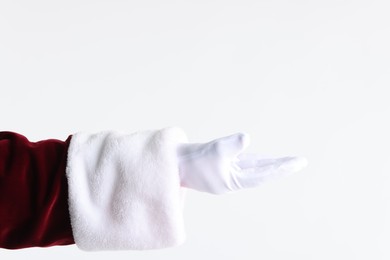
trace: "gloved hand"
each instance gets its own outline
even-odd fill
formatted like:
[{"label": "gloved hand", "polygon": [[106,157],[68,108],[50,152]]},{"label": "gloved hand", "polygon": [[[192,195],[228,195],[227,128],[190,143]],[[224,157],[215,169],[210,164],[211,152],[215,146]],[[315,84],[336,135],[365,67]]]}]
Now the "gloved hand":
[{"label": "gloved hand", "polygon": [[216,194],[222,194],[246,188],[256,187],[266,180],[296,172],[304,168],[307,164],[307,160],[302,157],[286,157],[270,159],[263,158],[259,155],[242,153],[249,144],[249,135],[242,133],[238,133],[230,136],[217,139],[207,143],[189,143],[178,145],[179,174],[180,173],[181,186],[201,191]]}]

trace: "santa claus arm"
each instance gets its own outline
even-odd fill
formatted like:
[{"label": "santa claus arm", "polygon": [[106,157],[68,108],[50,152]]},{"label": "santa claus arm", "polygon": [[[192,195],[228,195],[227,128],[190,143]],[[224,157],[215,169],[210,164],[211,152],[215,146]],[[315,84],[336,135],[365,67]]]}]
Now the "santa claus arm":
[{"label": "santa claus arm", "polygon": [[179,245],[184,241],[185,237],[182,213],[184,187],[215,194],[220,194],[257,186],[268,179],[300,170],[307,164],[304,158],[288,157],[266,159],[254,154],[246,154],[242,152],[249,143],[248,135],[240,133],[205,143],[188,143],[186,135],[180,128],[167,128],[161,130],[145,131],[128,134],[110,131],[93,134],[87,133],[78,133],[71,136],[65,141],[47,140],[35,143],[30,142],[24,137],[15,133],[5,132],[0,133],[0,247],[13,249],[35,246],[65,245],[75,243],[83,250],[156,249]]}]

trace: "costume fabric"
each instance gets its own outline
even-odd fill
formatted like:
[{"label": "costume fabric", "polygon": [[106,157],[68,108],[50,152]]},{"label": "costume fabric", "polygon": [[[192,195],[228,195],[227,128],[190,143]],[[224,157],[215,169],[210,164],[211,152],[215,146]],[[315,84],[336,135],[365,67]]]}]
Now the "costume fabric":
[{"label": "costume fabric", "polygon": [[52,139],[38,142],[31,142],[19,134],[8,132],[0,132],[0,247],[14,249],[38,246],[42,247],[58,245],[66,245],[74,243],[83,250],[156,249],[179,245],[184,242],[185,237],[182,213],[183,201],[183,192],[180,183],[176,150],[178,143],[188,142],[181,128],[167,128],[162,130],[144,131],[130,134],[108,131],[95,134],[87,133],[77,133],[62,141]]},{"label": "costume fabric", "polygon": [[34,143],[27,140],[24,136],[10,132],[0,132],[0,247],[14,249],[37,246],[43,247],[57,245],[66,245],[74,243],[68,209],[68,190],[65,172],[67,152],[71,136],[65,142],[52,139]]},{"label": "costume fabric", "polygon": [[95,134],[78,133],[73,136],[68,153],[67,175],[69,183],[69,198],[71,221],[76,244],[84,250],[155,249],[179,245],[184,241],[184,227],[182,213],[183,190],[180,186],[176,147],[179,142],[185,142],[186,138],[183,132],[175,127],[158,131],[144,131],[128,135],[115,132],[106,132]]}]

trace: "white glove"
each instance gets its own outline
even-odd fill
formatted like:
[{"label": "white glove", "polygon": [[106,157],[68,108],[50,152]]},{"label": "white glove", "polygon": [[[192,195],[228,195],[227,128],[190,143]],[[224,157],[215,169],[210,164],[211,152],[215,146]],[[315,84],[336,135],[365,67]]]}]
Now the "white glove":
[{"label": "white glove", "polygon": [[178,148],[179,172],[182,186],[200,191],[216,194],[221,194],[230,192],[245,188],[249,188],[256,187],[266,180],[296,172],[304,168],[307,164],[307,160],[302,157],[286,157],[270,159],[263,158],[256,154],[246,154],[241,152],[249,145],[249,135],[242,133],[238,133],[233,135],[217,139],[207,143],[201,143],[197,144],[193,143],[181,144]]}]

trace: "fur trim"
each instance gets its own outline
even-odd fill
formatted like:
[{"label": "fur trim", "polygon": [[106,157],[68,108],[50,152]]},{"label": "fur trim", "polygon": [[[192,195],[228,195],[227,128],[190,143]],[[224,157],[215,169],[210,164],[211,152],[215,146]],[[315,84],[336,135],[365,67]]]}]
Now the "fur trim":
[{"label": "fur trim", "polygon": [[158,131],[144,131],[131,134],[123,134],[116,132],[108,131],[95,134],[79,133],[73,135],[68,152],[67,173],[69,188],[69,208],[73,233],[76,244],[81,249],[89,251],[99,250],[148,249],[157,249],[179,245],[184,242],[185,236],[182,212],[184,191],[180,186],[176,149],[178,143],[187,142],[187,137],[180,128],[166,128]]}]

